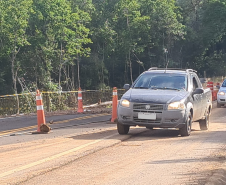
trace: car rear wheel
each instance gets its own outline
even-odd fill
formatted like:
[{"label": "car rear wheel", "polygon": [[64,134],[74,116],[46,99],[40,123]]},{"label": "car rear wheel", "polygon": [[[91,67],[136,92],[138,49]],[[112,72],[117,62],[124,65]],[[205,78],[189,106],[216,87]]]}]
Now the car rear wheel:
[{"label": "car rear wheel", "polygon": [[189,136],[191,132],[192,117],[191,113],[189,113],[186,123],[183,127],[179,129],[181,137],[182,136]]},{"label": "car rear wheel", "polygon": [[124,135],[128,134],[130,127],[129,125],[124,125],[118,122],[117,123],[117,128],[118,132],[120,135]]},{"label": "car rear wheel", "polygon": [[200,120],[199,123],[201,131],[202,130],[208,130],[209,126],[209,114],[210,116],[209,112],[208,110],[205,116],[205,119],[204,120]]}]

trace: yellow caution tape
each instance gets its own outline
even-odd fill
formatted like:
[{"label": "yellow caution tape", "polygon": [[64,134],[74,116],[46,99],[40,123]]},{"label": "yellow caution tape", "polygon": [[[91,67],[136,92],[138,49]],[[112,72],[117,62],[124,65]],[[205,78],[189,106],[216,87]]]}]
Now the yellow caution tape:
[{"label": "yellow caution tape", "polygon": [[[56,94],[63,93],[78,93],[78,91],[52,91],[54,92],[47,91],[43,91],[39,93],[44,94],[51,94],[58,93]],[[11,97],[19,96],[28,95],[36,95],[36,92],[29,92],[31,93],[16,94],[8,95],[4,95],[0,96],[0,98]],[[107,89],[105,90],[85,90],[81,92],[95,92],[112,91]],[[119,90],[125,90],[123,89],[116,89]]]}]

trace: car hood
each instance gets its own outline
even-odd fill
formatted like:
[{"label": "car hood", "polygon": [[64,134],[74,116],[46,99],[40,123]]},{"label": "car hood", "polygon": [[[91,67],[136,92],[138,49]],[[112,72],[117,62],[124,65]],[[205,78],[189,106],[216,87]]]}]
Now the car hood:
[{"label": "car hood", "polygon": [[123,95],[122,99],[126,99],[130,101],[130,102],[143,103],[150,103],[163,104],[167,104],[173,102],[179,101],[183,99],[185,97],[189,95],[189,92],[185,91],[167,90],[162,90],[144,89],[130,89]]},{"label": "car hood", "polygon": [[219,92],[221,91],[226,92],[226,87],[220,87]]}]

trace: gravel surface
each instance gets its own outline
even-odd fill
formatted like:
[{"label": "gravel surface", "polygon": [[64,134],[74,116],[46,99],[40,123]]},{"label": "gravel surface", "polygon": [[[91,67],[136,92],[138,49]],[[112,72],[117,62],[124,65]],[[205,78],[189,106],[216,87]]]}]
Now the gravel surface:
[{"label": "gravel surface", "polygon": [[[223,108],[219,109],[214,109],[211,116],[211,122],[209,131],[200,131],[198,123],[193,123],[193,128],[191,136],[187,137],[180,137],[177,130],[163,129],[148,130],[145,128],[136,127],[131,129],[128,135],[123,136],[117,134],[116,125],[108,122],[104,123],[97,123],[89,125],[82,125],[72,129],[70,134],[61,135],[54,138],[44,139],[40,138],[33,141],[18,143],[0,146],[0,184],[22,184],[27,185],[46,184],[69,184],[88,185],[93,184],[120,185],[127,184],[136,185],[144,184],[163,185],[196,184],[200,185],[205,184],[211,185],[226,184],[226,167],[225,163],[226,159],[226,129],[225,125],[226,121],[226,109]],[[14,140],[27,136],[16,136]]]}]

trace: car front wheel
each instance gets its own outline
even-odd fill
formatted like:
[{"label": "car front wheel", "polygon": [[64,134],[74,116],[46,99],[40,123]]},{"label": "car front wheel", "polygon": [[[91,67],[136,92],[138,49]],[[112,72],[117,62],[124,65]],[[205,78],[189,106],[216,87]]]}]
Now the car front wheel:
[{"label": "car front wheel", "polygon": [[153,127],[149,126],[146,126],[147,129],[153,130]]},{"label": "car front wheel", "polygon": [[117,123],[117,128],[118,132],[120,135],[124,135],[128,134],[130,127],[129,125],[124,125],[118,122]]},{"label": "car front wheel", "polygon": [[191,113],[190,112],[187,118],[186,123],[183,127],[179,129],[181,137],[182,136],[189,136],[191,132],[192,117]]}]

